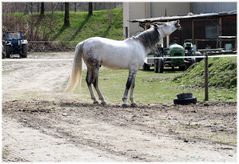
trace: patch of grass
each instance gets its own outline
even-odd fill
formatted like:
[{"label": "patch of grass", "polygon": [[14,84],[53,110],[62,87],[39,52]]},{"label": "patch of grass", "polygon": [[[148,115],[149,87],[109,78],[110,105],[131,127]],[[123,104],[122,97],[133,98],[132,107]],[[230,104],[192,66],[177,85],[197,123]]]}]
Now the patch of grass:
[{"label": "patch of grass", "polygon": [[[235,88],[237,83],[237,64],[236,57],[230,57],[226,58],[210,58],[209,61],[209,69],[208,67],[209,73],[209,86],[215,87],[218,88],[226,88],[230,89],[231,88]],[[201,61],[194,66],[183,74],[179,76],[174,79],[178,84],[183,85],[194,87],[203,87],[204,85],[204,61]]]},{"label": "patch of grass", "polygon": [[[136,77],[135,96],[135,101],[144,104],[152,104],[156,103],[171,104],[173,103],[173,99],[175,99],[177,94],[184,92],[192,92],[194,96],[196,96],[199,101],[204,101],[204,88],[196,88],[186,87],[175,82],[172,80],[176,77],[182,75],[182,73],[176,73],[166,72],[162,74],[156,73],[149,71],[148,72],[139,70]],[[123,95],[128,75],[128,70],[112,70],[104,68],[100,70],[99,85],[101,89],[103,94],[108,102],[115,103],[120,103]],[[210,101],[227,101],[236,102],[236,88],[230,89],[220,88],[220,89],[213,87],[209,87],[209,97]],[[89,92],[84,79],[87,72],[83,71],[82,84],[81,91],[79,88],[75,93],[80,93],[80,97],[86,99],[90,100]]]},{"label": "patch of grass", "polygon": [[122,8],[116,8],[112,10],[112,20],[110,23],[109,11],[105,10],[94,11],[93,15],[89,17],[87,12],[70,12],[70,27],[65,27],[63,23],[64,21],[64,12],[54,12],[53,14],[50,12],[45,13],[45,16],[41,18],[38,13],[31,16],[25,15],[21,13],[14,13],[13,16],[20,18],[19,21],[27,22],[28,21],[33,22],[34,27],[37,31],[38,37],[45,40],[49,40],[62,42],[66,42],[65,44],[71,46],[75,46],[77,43],[90,37],[97,36],[109,38],[119,40],[123,39],[123,27]]}]

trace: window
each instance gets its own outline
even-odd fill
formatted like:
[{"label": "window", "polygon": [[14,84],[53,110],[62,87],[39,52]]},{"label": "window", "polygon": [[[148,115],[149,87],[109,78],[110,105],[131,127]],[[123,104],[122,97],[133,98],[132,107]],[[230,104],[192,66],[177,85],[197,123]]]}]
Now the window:
[{"label": "window", "polygon": [[210,39],[214,39],[218,37],[217,30],[217,26],[216,25],[212,26],[214,25],[207,25],[205,28],[205,38]]}]

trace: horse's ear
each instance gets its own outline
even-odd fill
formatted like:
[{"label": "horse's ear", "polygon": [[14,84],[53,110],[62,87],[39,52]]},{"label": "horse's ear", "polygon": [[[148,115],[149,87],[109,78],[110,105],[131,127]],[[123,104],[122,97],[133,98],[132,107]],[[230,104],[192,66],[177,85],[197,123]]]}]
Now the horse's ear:
[{"label": "horse's ear", "polygon": [[158,28],[158,27],[157,23],[151,23],[151,27]]}]

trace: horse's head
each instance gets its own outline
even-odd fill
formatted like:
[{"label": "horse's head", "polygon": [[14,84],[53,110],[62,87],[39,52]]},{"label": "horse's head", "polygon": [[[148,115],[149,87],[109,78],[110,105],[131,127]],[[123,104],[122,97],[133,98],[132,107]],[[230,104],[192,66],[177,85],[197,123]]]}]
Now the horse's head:
[{"label": "horse's head", "polygon": [[160,34],[163,37],[167,36],[174,32],[174,31],[178,29],[180,30],[181,28],[180,23],[179,25],[180,21],[178,20],[174,21],[167,22],[162,24],[163,23],[159,24],[155,24],[154,26],[158,28],[157,29]]}]

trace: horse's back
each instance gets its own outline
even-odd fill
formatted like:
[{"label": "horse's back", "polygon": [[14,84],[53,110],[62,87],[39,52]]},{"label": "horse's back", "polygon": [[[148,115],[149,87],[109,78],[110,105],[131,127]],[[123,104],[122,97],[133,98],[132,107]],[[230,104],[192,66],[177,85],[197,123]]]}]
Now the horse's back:
[{"label": "horse's back", "polygon": [[119,46],[117,47],[123,46],[125,45],[124,41],[113,40],[111,39],[100,37],[92,37],[86,40],[85,41],[86,46],[89,47],[94,47],[101,46],[99,47],[106,46],[112,46],[116,47]]}]

